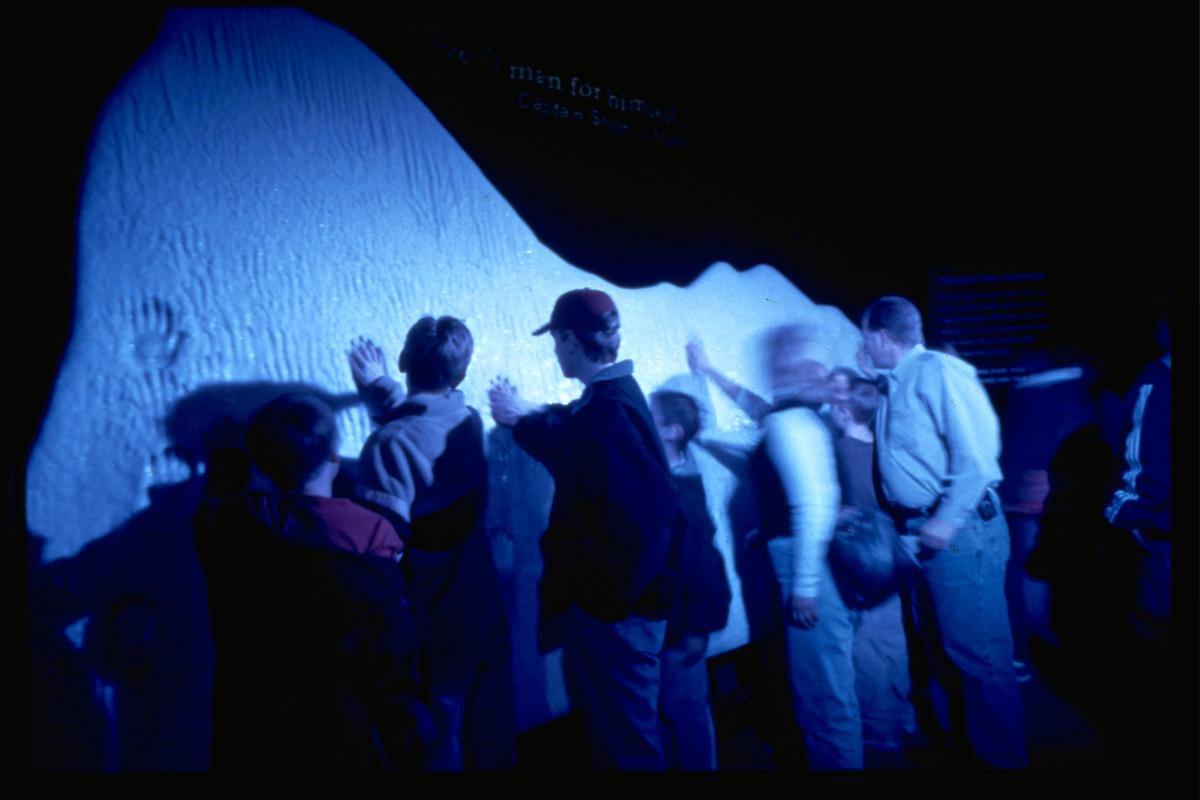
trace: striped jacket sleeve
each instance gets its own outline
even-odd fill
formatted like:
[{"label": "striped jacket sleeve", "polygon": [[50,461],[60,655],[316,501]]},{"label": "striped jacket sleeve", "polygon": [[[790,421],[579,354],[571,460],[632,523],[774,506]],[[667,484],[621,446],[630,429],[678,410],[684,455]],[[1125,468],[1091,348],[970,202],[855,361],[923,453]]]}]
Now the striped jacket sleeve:
[{"label": "striped jacket sleeve", "polygon": [[1114,493],[1105,513],[1110,523],[1121,529],[1169,533],[1171,528],[1170,494],[1171,490],[1171,451],[1170,418],[1171,409],[1169,361],[1156,361],[1142,375],[1135,385],[1130,398],[1130,425],[1124,452],[1125,468],[1120,485]]}]

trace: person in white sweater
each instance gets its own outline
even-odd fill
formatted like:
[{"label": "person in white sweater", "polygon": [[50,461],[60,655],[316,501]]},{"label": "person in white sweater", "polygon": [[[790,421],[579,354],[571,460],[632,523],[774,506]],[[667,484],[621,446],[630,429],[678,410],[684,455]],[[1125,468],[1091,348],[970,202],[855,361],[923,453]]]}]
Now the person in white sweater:
[{"label": "person in white sweater", "polygon": [[767,338],[767,355],[774,403],[769,403],[714,371],[698,342],[688,347],[689,366],[710,378],[764,428],[762,455],[751,460],[762,518],[760,532],[765,538],[780,589],[786,625],[786,646],[795,720],[802,732],[810,770],[862,769],[863,761],[862,727],[856,690],[853,652],[854,624],[829,571],[827,553],[837,520],[840,492],[831,434],[818,409],[831,398],[826,351],[799,326],[775,328]]}]

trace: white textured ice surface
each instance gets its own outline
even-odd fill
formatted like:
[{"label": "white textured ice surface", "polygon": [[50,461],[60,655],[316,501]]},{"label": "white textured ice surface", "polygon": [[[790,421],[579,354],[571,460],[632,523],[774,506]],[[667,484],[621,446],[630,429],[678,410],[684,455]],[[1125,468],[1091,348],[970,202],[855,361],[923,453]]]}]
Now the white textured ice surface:
[{"label": "white textured ice surface", "polygon": [[[388,65],[345,32],[292,9],[172,11],[155,45],[117,89],[98,124],[83,191],[79,223],[78,302],[74,331],[28,471],[28,523],[46,541],[46,561],[74,556],[148,506],[151,488],[186,480],[195,443],[186,441],[189,419],[175,420],[173,447],[165,419],[173,405],[203,388],[264,381],[313,384],[334,395],[353,391],[344,355],[352,336],[370,335],[395,359],[407,328],[422,313],[463,317],[475,335],[476,353],[463,389],[470,404],[486,410],[485,389],[494,375],[506,374],[533,400],[568,401],[581,388],[558,373],[549,339],[531,337],[561,291],[588,285],[612,293],[622,313],[622,356],[634,359],[637,377],[646,393],[669,380],[687,385],[684,346],[690,334],[703,338],[713,362],[764,395],[757,336],[770,325],[800,320],[821,330],[837,363],[852,364],[858,334],[838,310],[815,306],[770,266],[741,273],[717,263],[689,287],[617,288],[564,262],[542,244]],[[521,729],[538,724],[566,707],[556,661],[538,656],[533,644],[537,546],[549,499],[544,472],[505,445],[494,438],[493,544],[511,593]],[[730,624],[713,642],[713,654],[745,643],[748,629],[732,564],[725,506],[732,476],[709,457],[700,458],[736,596]],[[715,390],[708,436],[736,440],[754,433]],[[357,405],[339,413],[342,453],[353,458],[369,432],[367,415]]]}]

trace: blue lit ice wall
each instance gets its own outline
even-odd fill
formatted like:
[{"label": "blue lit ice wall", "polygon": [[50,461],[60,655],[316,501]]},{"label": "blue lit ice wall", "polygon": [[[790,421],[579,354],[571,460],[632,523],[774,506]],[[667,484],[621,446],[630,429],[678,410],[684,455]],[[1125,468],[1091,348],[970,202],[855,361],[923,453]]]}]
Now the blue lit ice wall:
[{"label": "blue lit ice wall", "polygon": [[[114,599],[132,591],[147,621],[140,629],[157,677],[153,687],[123,683],[114,700],[111,674],[95,684],[110,706],[140,702],[142,723],[123,728],[121,749],[152,765],[197,765],[212,667],[201,580],[185,525],[205,425],[218,418],[238,388],[304,382],[336,396],[352,392],[344,351],[355,335],[372,336],[394,361],[408,326],[425,312],[464,317],[476,337],[476,353],[463,389],[470,404],[486,412],[486,389],[493,376],[505,374],[533,400],[568,401],[581,387],[560,375],[548,339],[530,337],[562,291],[587,285],[611,292],[623,314],[623,356],[632,358],[646,392],[668,382],[689,386],[683,347],[691,334],[703,338],[714,364],[765,395],[758,345],[760,332],[782,322],[808,322],[823,334],[836,363],[851,364],[858,340],[854,325],[834,308],[815,306],[769,265],[742,274],[716,263],[689,287],[618,288],[563,261],[546,249],[390,67],[348,34],[298,10],[203,9],[170,12],[157,42],[111,97],[96,131],[83,191],[79,223],[78,303],[74,331],[28,471],[28,524],[46,543],[42,561],[74,566],[70,580],[97,586],[96,595]],[[510,594],[520,729],[541,723],[567,708],[556,654],[543,658],[534,646],[539,537],[549,509],[549,477],[497,430],[490,438],[493,492],[489,523],[494,551]],[[730,527],[725,508],[735,482],[731,473],[704,452],[699,455],[735,595],[730,624],[712,643],[712,655],[747,642],[747,623],[730,552]],[[707,437],[752,442],[753,429],[724,398],[713,393]],[[362,407],[348,404],[339,415],[342,454],[353,459],[369,432]],[[103,610],[93,603],[69,631],[78,642]],[[195,735],[172,740],[171,730],[190,728]]]}]

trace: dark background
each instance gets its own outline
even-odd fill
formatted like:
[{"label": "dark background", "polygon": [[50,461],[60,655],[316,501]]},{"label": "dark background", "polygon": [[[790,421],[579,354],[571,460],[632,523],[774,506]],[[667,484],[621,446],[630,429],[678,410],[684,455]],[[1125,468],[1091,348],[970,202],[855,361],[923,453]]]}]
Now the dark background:
[{"label": "dark background", "polygon": [[[800,9],[787,15],[663,15],[566,4],[537,11],[507,4],[487,14],[464,10],[424,16],[341,4],[309,4],[306,9],[350,31],[396,69],[547,246],[575,265],[623,286],[689,282],[716,260],[744,269],[765,262],[785,273],[815,302],[838,305],[853,319],[879,293],[902,293],[925,305],[931,267],[963,272],[1046,272],[1051,301],[1051,341],[1084,345],[1114,366],[1114,381],[1125,382],[1152,355],[1148,323],[1163,288],[1174,285],[1177,354],[1186,368],[1176,387],[1178,437],[1186,443],[1186,475],[1194,475],[1197,242],[1197,10],[1185,3],[1160,11],[1083,6],[1064,9],[993,7]],[[162,9],[152,5],[126,9],[63,9],[10,20],[10,79],[16,170],[29,188],[9,198],[20,206],[9,235],[24,245],[24,263],[10,263],[10,338],[22,370],[17,432],[8,449],[10,531],[24,526],[24,468],[47,405],[73,317],[76,212],[89,138],[108,94],[154,39]],[[488,50],[503,64],[523,63],[677,106],[683,147],[670,147],[542,118],[514,106],[515,84],[453,55]]]},{"label": "dark background", "polygon": [[[1109,358],[1138,364],[1147,357],[1146,316],[1161,286],[1176,283],[1194,319],[1196,267],[1196,11],[1188,8],[1169,16],[1090,9],[811,9],[756,19],[638,14],[584,6],[426,15],[318,2],[305,8],[351,32],[397,70],[546,245],[574,264],[624,286],[688,282],[717,260],[742,269],[767,262],[787,275],[813,300],[840,306],[852,319],[879,293],[901,292],[924,304],[930,267],[959,271],[1044,272],[1049,276],[1054,340],[1085,344]],[[134,11],[83,10],[31,26],[39,62],[57,61],[53,79],[31,92],[30,130],[41,157],[34,190],[49,233],[31,288],[46,304],[38,385],[45,399],[71,317],[76,205],[90,133],[108,94],[154,38],[162,9],[147,5]],[[489,71],[478,54],[487,50],[501,65],[525,64],[665,102],[679,109],[678,132],[687,145],[673,148],[521,112],[512,101],[519,85]]]}]

